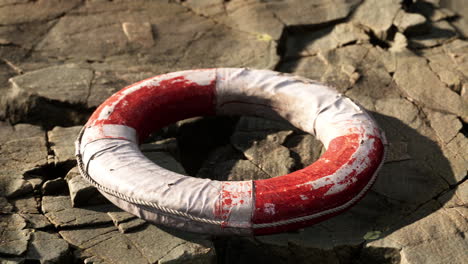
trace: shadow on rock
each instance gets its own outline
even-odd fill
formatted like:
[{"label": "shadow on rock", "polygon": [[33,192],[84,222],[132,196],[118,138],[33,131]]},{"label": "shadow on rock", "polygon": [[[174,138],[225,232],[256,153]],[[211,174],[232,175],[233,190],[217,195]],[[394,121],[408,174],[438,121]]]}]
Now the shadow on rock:
[{"label": "shadow on rock", "polygon": [[[387,159],[379,174],[377,181],[367,195],[356,205],[341,215],[307,228],[295,232],[266,236],[247,238],[239,238],[219,237],[214,239],[219,261],[223,263],[289,263],[293,260],[299,263],[307,263],[311,261],[322,263],[376,263],[401,263],[400,248],[376,246],[371,242],[385,240],[387,236],[406,226],[411,225],[439,209],[452,195],[447,195],[452,187],[447,183],[455,181],[449,162],[444,156],[437,143],[395,118],[377,113],[372,113],[386,134],[389,142]],[[214,151],[199,171],[203,176],[223,180],[232,180],[233,174],[239,174],[239,164],[250,162],[262,165],[262,160],[271,160],[274,164],[285,160],[277,160],[278,156],[268,156],[273,152],[265,152],[264,157],[248,155],[253,145],[269,139],[275,134],[276,139],[282,132],[287,131],[289,125],[284,123],[276,123],[276,128],[267,122],[257,119],[257,131],[242,129],[243,116],[231,137],[231,144],[220,147]],[[243,178],[234,178],[238,180],[258,179],[258,166],[242,166]],[[289,147],[292,154],[291,142],[299,135],[304,136],[303,132],[296,130],[292,133],[288,133],[283,140],[275,141]],[[236,138],[241,132],[244,139],[242,149],[236,148]],[[309,144],[309,150],[313,152],[322,147],[319,141]],[[304,165],[297,161],[300,157],[295,157],[296,163],[289,167],[289,170],[299,169]],[[303,156],[305,152],[298,152],[291,156]],[[214,175],[221,170],[224,172],[225,176]],[[263,168],[261,174],[269,169]],[[266,176],[278,176],[270,174]],[[170,229],[165,230],[172,233]]]}]

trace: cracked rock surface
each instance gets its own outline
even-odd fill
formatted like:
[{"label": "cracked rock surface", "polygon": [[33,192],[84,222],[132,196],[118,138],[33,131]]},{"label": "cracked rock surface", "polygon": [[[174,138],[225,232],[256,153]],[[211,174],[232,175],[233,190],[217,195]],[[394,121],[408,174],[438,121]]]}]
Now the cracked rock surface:
[{"label": "cracked rock surface", "polygon": [[[465,0],[229,0],[98,0],[54,0],[42,1],[0,0],[0,263],[311,263],[356,264],[375,263],[398,264],[441,263],[463,264],[468,258],[468,138],[468,10]],[[150,224],[112,205],[78,173],[74,156],[74,139],[91,113],[108,97],[125,86],[149,77],[173,71],[205,67],[244,67],[268,69],[295,74],[329,84],[370,111],[387,135],[389,146],[386,160],[372,189],[357,205],[339,216],[295,232],[259,237],[214,237],[187,233]],[[264,179],[289,173],[313,163],[324,151],[322,144],[313,137],[283,122],[243,116],[194,118],[178,122],[156,132],[140,147],[143,153],[160,166],[182,174],[219,180],[241,180]]]}]

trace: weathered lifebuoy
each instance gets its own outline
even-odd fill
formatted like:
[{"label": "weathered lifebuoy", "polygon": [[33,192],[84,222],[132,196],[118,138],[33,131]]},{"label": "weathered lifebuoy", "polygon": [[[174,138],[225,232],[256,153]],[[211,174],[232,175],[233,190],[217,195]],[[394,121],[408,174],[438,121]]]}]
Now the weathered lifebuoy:
[{"label": "weathered lifebuoy", "polygon": [[[109,98],[96,110],[84,127],[76,143],[78,165],[82,175],[98,188],[109,200],[123,209],[149,221],[194,232],[217,234],[271,234],[308,226],[338,214],[354,204],[363,197],[375,180],[377,171],[383,162],[385,138],[372,118],[360,107],[333,89],[322,84],[295,76],[266,70],[256,70],[236,68],[221,68],[175,72],[154,77],[126,87]],[[185,176],[164,169],[145,158],[137,145],[153,131],[179,120],[191,117],[216,114],[227,115],[253,115],[268,118],[286,119],[295,126],[316,136],[328,149],[316,162],[305,168],[286,175],[264,180],[224,182]]]}]

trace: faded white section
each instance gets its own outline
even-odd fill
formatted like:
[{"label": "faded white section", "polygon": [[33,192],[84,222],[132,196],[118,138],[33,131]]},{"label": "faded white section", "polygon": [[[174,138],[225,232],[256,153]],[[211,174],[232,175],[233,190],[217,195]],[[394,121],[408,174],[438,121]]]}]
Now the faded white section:
[{"label": "faded white section", "polygon": [[[220,222],[216,224],[196,223],[191,224],[190,222],[198,222],[182,217],[162,212],[150,207],[135,203],[130,203],[122,199],[112,199],[121,207],[128,211],[135,212],[154,222],[171,226],[179,226],[185,228],[199,228],[204,225],[207,229],[214,230],[218,233],[222,233],[221,225],[226,229],[223,233],[248,233],[251,228],[251,217],[253,208],[252,199],[252,182],[247,181],[239,182],[229,182],[228,190],[233,194],[244,194],[237,198],[236,205],[231,207],[228,219],[223,226],[220,219],[215,213],[215,207],[221,203],[221,191],[227,189],[223,182],[186,176],[164,169],[146,158],[141,152],[135,142],[117,139],[102,139],[86,144],[81,151],[85,167],[93,179],[97,183],[125,196],[150,203],[155,203],[162,207],[187,214],[195,217]],[[234,229],[246,229],[247,231],[238,230]],[[196,233],[201,230],[192,230]]]},{"label": "faded white section", "polygon": [[327,147],[332,139],[355,132],[361,132],[368,131],[374,133],[376,127],[374,122],[364,110],[349,99],[341,95],[334,89],[313,81],[290,75],[267,70],[256,70],[232,68],[217,69],[217,113],[231,115],[235,114],[252,115],[268,118],[288,120],[293,125],[316,136]]},{"label": "faded white section", "polygon": [[227,226],[249,228],[252,226],[251,220],[253,212],[254,207],[253,202],[253,181],[233,181],[231,182],[223,182],[222,185],[223,190],[222,191],[221,205],[224,212],[227,214],[226,217]]},{"label": "faded white section", "polygon": [[130,127],[122,125],[118,125],[106,124],[107,125],[95,126],[89,127],[85,129],[81,142],[81,148],[83,148],[86,144],[96,140],[104,138],[116,138],[125,139],[132,142],[137,143],[137,139],[136,130]]}]

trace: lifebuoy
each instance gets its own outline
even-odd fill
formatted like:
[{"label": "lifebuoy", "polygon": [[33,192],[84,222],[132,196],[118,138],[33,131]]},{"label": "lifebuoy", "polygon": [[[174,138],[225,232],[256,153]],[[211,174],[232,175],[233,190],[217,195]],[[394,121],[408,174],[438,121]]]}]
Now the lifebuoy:
[{"label": "lifebuoy", "polygon": [[[360,107],[330,87],[310,80],[274,71],[239,68],[220,68],[175,72],[154,77],[126,87],[109,98],[93,113],[76,142],[78,166],[82,175],[98,188],[110,201],[125,210],[152,222],[199,233],[255,235],[278,233],[311,225],[338,214],[351,206],[364,196],[375,180],[377,171],[383,162],[385,149],[385,137],[371,117]],[[253,115],[267,118],[286,119],[293,125],[316,136],[328,149],[316,162],[305,168],[286,175],[264,180],[224,182],[185,176],[164,169],[145,158],[137,145],[154,131],[176,121],[190,117],[216,114],[227,115]]]}]

